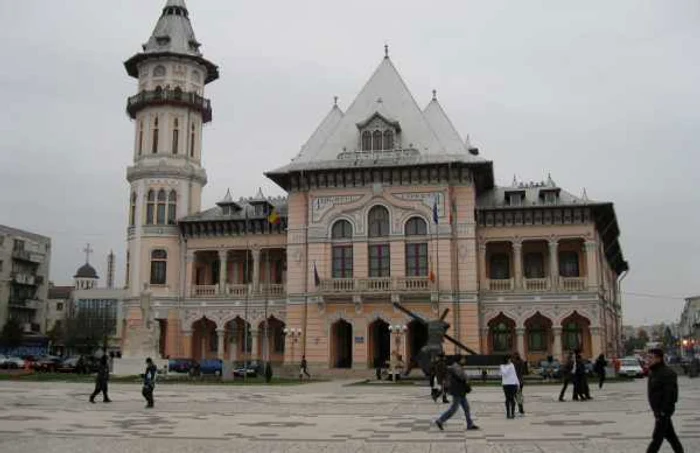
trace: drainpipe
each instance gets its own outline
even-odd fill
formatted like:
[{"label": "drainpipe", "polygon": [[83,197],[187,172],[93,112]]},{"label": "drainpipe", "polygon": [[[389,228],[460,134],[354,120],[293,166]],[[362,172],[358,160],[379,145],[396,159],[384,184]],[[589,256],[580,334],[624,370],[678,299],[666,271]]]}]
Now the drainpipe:
[{"label": "drainpipe", "polygon": [[620,319],[617,321],[618,325],[618,334],[616,340],[618,344],[617,349],[616,347],[618,358],[620,355],[620,348],[619,341],[621,333],[622,327],[622,319],[621,315],[622,311],[622,282],[628,274],[627,269],[618,277],[617,284],[617,298],[619,303],[620,311],[619,309],[620,315]]}]

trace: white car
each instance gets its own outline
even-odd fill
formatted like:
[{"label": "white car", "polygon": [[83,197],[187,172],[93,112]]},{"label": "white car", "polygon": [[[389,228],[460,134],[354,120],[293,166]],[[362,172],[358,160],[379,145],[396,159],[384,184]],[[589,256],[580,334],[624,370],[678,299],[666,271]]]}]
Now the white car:
[{"label": "white car", "polygon": [[625,358],[620,361],[620,367],[618,373],[619,376],[636,377],[643,377],[643,370],[639,362],[636,358]]},{"label": "white car", "polygon": [[3,368],[12,369],[19,369],[24,368],[25,364],[24,360],[18,357],[8,356],[3,359],[3,363],[2,366]]}]

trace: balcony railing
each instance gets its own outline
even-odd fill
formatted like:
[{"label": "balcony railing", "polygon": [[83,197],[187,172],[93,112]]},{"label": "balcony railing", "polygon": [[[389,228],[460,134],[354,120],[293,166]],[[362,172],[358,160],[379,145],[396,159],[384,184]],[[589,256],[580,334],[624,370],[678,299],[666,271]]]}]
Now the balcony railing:
[{"label": "balcony railing", "polygon": [[550,289],[549,278],[523,278],[523,286],[526,291],[535,291],[539,292],[543,291],[547,291]]},{"label": "balcony railing", "polygon": [[137,113],[144,108],[153,105],[170,105],[186,107],[200,112],[204,123],[210,122],[212,118],[212,110],[210,100],[191,92],[187,92],[177,89],[161,89],[150,91],[143,91],[136,95],[130,97],[127,101],[127,112],[132,119],[135,119]]},{"label": "balcony railing", "polygon": [[432,290],[434,285],[428,277],[379,277],[371,278],[339,278],[322,280],[320,286],[320,292],[328,294],[338,294],[359,292],[364,293],[414,292],[427,292]]},{"label": "balcony railing", "polygon": [[19,272],[16,272],[11,274],[12,279],[14,283],[25,285],[33,285],[37,284],[37,277],[33,275]]},{"label": "balcony railing", "polygon": [[215,297],[218,292],[218,285],[194,285],[192,289],[192,295],[195,297]]},{"label": "balcony railing", "polygon": [[253,291],[253,285],[249,283],[248,284],[226,283],[224,291],[221,291],[219,285],[193,285],[191,291],[191,296],[197,298],[242,298],[247,296],[258,297],[283,297],[286,293],[286,284],[266,284],[260,285],[257,291]]},{"label": "balcony railing", "polygon": [[12,258],[16,259],[30,262],[35,263],[40,263],[43,261],[43,257],[41,254],[35,253],[25,250],[13,250],[12,254]]},{"label": "balcony railing", "polygon": [[559,288],[563,291],[581,291],[585,290],[586,286],[586,281],[585,277],[560,277],[559,282]]},{"label": "balcony railing", "polygon": [[226,284],[226,295],[233,297],[244,297],[249,294],[251,285],[247,284]]},{"label": "balcony railing", "polygon": [[8,302],[9,307],[16,309],[35,310],[39,309],[40,301],[32,299],[10,299]]},{"label": "balcony railing", "polygon": [[283,296],[286,292],[286,288],[284,284],[265,284],[260,286],[260,293],[265,295],[272,296]]},{"label": "balcony railing", "polygon": [[488,279],[488,287],[490,291],[512,291],[514,288],[514,281],[511,277],[510,279]]}]

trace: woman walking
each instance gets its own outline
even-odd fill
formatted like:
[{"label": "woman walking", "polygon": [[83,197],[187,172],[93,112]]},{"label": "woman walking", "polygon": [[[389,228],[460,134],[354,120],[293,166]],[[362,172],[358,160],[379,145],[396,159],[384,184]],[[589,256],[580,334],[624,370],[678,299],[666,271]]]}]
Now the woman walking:
[{"label": "woman walking", "polygon": [[607,362],[604,356],[604,354],[600,354],[596,361],[594,365],[594,370],[599,378],[599,389],[602,389],[606,376],[606,372]]},{"label": "woman walking", "polygon": [[505,396],[505,403],[508,420],[515,418],[515,404],[516,406],[515,398],[520,386],[520,383],[518,379],[516,370],[510,356],[504,356],[504,362],[500,367],[500,372],[502,379],[502,385]]}]

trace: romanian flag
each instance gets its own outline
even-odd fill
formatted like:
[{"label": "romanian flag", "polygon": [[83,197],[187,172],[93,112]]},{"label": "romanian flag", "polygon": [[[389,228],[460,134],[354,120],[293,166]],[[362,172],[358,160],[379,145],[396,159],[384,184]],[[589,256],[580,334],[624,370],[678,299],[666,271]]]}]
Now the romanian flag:
[{"label": "romanian flag", "polygon": [[438,216],[438,199],[437,195],[434,199],[433,209],[432,210],[433,220],[435,224],[438,224],[439,221]]},{"label": "romanian flag", "polygon": [[435,273],[433,271],[431,267],[428,278],[431,283],[434,283],[436,279]]},{"label": "romanian flag", "polygon": [[273,208],[273,209],[269,216],[268,217],[268,222],[273,225],[277,225],[281,222],[281,218],[278,213],[276,208]]}]

